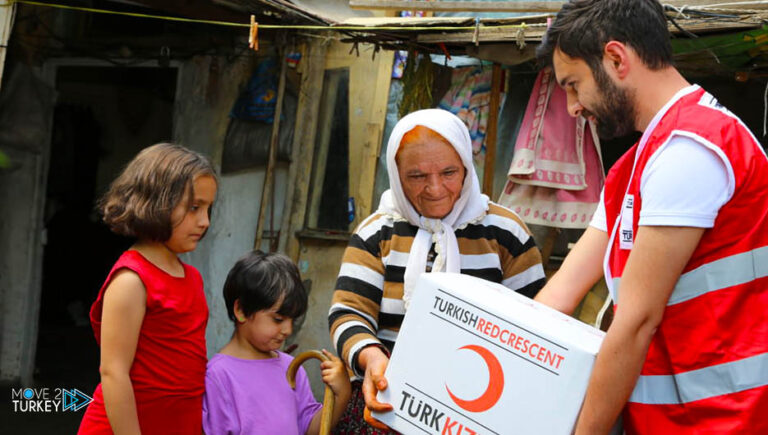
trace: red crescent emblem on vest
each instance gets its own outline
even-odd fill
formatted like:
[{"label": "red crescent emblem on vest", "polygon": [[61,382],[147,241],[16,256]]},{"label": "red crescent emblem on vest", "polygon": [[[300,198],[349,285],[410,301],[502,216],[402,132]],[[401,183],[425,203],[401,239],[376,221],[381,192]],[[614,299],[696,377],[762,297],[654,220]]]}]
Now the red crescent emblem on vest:
[{"label": "red crescent emblem on vest", "polygon": [[471,400],[466,400],[459,398],[454,395],[446,383],[446,390],[454,402],[463,409],[472,412],[483,412],[493,407],[498,401],[502,394],[504,386],[504,374],[500,363],[494,354],[484,347],[477,345],[467,345],[458,349],[465,349],[473,351],[482,357],[488,368],[489,374],[489,382],[485,392],[475,399]]}]

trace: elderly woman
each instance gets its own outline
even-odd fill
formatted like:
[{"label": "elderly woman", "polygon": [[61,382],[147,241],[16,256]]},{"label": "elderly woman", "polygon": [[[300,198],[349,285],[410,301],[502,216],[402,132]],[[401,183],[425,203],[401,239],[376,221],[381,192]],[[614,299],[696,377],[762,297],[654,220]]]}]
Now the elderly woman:
[{"label": "elderly woman", "polygon": [[387,382],[383,375],[420,273],[444,271],[466,274],[503,284],[511,290],[533,298],[545,281],[540,254],[526,226],[514,212],[492,202],[481,193],[472,161],[471,141],[467,128],[459,118],[449,112],[438,109],[427,109],[411,113],[400,120],[394,128],[388,142],[387,157],[388,174],[391,188],[383,194],[377,211],[361,223],[352,236],[343,258],[329,315],[330,334],[338,352],[358,378],[353,384],[353,397],[345,416],[337,428],[337,433],[381,433],[362,422],[363,405],[371,410],[387,411],[392,405],[377,402],[376,391],[386,388]]}]

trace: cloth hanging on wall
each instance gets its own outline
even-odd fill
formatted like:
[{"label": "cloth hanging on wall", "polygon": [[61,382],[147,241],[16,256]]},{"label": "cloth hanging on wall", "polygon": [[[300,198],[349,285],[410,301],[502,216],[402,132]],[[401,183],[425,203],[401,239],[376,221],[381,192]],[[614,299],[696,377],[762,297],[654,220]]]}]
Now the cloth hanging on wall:
[{"label": "cloth hanging on wall", "polygon": [[435,67],[428,57],[410,50],[404,69],[402,81],[404,89],[403,97],[400,102],[399,109],[399,117],[401,118],[414,111],[430,108],[433,106],[432,86],[435,76]]},{"label": "cloth hanging on wall", "polygon": [[273,119],[276,108],[278,81],[278,65],[276,59],[272,57],[268,57],[261,61],[256,68],[249,81],[246,87],[239,96],[230,114],[231,118],[250,121],[259,121],[271,124]]},{"label": "cloth hanging on wall", "polygon": [[550,68],[539,73],[526,109],[526,113],[516,140],[514,156],[508,172],[508,180],[498,202],[514,210],[528,223],[563,228],[586,228],[597,206],[605,177],[599,146],[599,140],[593,126],[582,117],[574,118],[567,113],[567,98],[564,90],[557,86]]},{"label": "cloth hanging on wall", "polygon": [[472,142],[474,166],[481,172],[484,165],[485,148],[484,144],[488,119],[490,110],[490,103],[492,70],[479,67],[453,69],[451,85],[437,107],[451,112],[458,116],[467,125]]}]

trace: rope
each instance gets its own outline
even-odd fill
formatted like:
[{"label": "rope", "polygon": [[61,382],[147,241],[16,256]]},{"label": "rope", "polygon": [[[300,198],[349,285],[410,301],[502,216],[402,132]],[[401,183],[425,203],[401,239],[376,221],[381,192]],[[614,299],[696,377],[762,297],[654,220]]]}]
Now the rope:
[{"label": "rope", "polygon": [[[223,21],[186,18],[110,10],[39,2],[28,0],[9,0],[8,3],[0,4],[0,7],[9,7],[16,3],[42,7],[47,7],[84,12],[114,15],[179,22],[235,27],[250,28],[250,23],[239,23]],[[394,31],[426,31],[475,30],[477,26],[348,26],[342,25],[338,26],[326,25],[290,25],[258,24],[259,29],[313,30],[330,31],[375,31],[379,30]],[[503,28],[517,29],[527,26],[524,24],[520,25],[514,24],[502,24],[494,26],[483,26],[484,28],[505,29]],[[529,24],[528,27],[537,26],[536,24]]]},{"label": "rope", "polygon": [[523,50],[526,46],[525,37],[525,27],[526,27],[525,23],[522,23],[516,35],[516,43],[519,50]]},{"label": "rope", "polygon": [[689,19],[690,17],[683,12],[688,8],[688,5],[684,5],[681,7],[676,7],[672,5],[663,5],[666,7],[674,11],[678,14],[674,17],[678,20],[681,16],[685,19]]},{"label": "rope", "polygon": [[606,313],[612,302],[612,298],[609,292],[595,319],[593,326],[596,328],[600,329],[603,319]]}]

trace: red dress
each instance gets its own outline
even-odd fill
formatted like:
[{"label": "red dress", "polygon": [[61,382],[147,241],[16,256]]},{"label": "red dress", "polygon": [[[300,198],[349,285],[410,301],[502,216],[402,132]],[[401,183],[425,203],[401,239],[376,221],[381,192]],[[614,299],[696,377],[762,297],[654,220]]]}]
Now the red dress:
[{"label": "red dress", "polygon": [[[134,392],[138,417],[142,434],[191,434],[198,435],[202,433],[202,399],[204,391],[207,357],[206,353],[205,332],[208,316],[208,310],[200,274],[194,267],[183,263],[184,277],[179,278],[171,276],[151,263],[136,251],[128,250],[121,256],[113,267],[90,311],[90,316],[96,339],[100,344],[101,320],[104,292],[116,272],[124,268],[129,269],[138,274],[146,289],[146,311],[140,331],[130,377]],[[94,401],[86,409],[78,434],[111,434],[112,430],[105,411],[101,383],[93,394]]]}]

